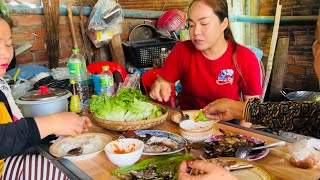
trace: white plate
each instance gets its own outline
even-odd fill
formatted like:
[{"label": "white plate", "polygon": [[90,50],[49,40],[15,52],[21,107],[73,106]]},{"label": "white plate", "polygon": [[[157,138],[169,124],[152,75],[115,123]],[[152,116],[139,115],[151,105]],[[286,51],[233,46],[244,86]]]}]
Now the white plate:
[{"label": "white plate", "polygon": [[172,133],[166,131],[152,130],[139,130],[135,131],[136,135],[141,137],[145,137],[147,133],[153,136],[160,137],[165,137],[170,139],[178,143],[178,147],[175,149],[171,151],[157,153],[147,152],[143,152],[144,155],[163,155],[176,153],[182,150],[186,147],[187,143],[187,142],[182,136]]},{"label": "white plate", "polygon": [[246,169],[234,171],[230,172],[234,175],[240,180],[274,180],[275,178],[273,174],[271,173],[265,168],[259,164],[242,159],[235,158],[231,157],[222,157],[217,159],[219,159],[219,161],[234,161],[238,162],[234,165],[253,165],[253,168]]},{"label": "white plate", "polygon": [[82,154],[78,156],[67,156],[63,157],[66,159],[73,160],[83,160],[91,158],[102,152],[106,144],[112,141],[112,138],[108,135],[100,133],[86,133],[75,137],[67,137],[55,143],[50,147],[49,152],[53,155],[57,157],[60,157],[66,155],[69,150],[74,148],[77,147],[83,147],[83,154]]}]

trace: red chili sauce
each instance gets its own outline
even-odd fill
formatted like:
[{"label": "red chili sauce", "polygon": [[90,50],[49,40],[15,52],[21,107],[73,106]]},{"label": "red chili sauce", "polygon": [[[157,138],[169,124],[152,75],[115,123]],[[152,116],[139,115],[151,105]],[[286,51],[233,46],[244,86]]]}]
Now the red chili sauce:
[{"label": "red chili sauce", "polygon": [[125,148],[126,149],[121,148],[116,144],[114,144],[113,147],[113,152],[116,154],[123,154],[132,152],[136,150],[136,144],[132,144],[131,147]]}]

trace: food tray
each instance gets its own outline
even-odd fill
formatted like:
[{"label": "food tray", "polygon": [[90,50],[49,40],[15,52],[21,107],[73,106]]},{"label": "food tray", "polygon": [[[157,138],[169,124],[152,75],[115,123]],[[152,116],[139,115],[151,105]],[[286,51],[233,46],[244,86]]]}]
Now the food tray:
[{"label": "food tray", "polygon": [[286,92],[282,91],[283,96],[292,101],[300,102],[303,101],[320,101],[320,92],[308,91],[295,91],[288,93],[284,93]]}]

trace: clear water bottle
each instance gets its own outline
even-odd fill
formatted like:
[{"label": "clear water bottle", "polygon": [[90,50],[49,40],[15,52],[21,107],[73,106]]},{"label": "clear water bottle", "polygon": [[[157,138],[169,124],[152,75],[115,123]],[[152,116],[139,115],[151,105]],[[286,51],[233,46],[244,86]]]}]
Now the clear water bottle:
[{"label": "clear water bottle", "polygon": [[103,70],[100,75],[101,89],[101,93],[107,93],[108,97],[112,96],[114,92],[114,81],[112,72],[109,70],[109,66],[103,66],[102,68]]},{"label": "clear water bottle", "polygon": [[83,56],[79,53],[79,49],[73,49],[73,53],[70,57],[68,62],[68,66],[70,75],[70,79],[76,81],[76,89],[77,93],[80,97],[81,101],[81,109],[82,109],[89,106],[90,102],[90,96],[89,83],[90,85],[89,75],[83,63],[83,60],[85,63],[85,60]]}]

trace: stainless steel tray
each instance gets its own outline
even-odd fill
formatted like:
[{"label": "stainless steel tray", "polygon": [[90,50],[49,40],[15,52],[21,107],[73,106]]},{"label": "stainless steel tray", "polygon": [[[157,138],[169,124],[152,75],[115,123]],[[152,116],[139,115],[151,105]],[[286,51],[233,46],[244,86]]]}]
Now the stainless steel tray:
[{"label": "stainless steel tray", "polygon": [[283,91],[280,92],[284,95],[283,96],[292,101],[300,101],[298,102],[305,101],[320,101],[320,92],[308,91],[296,91],[288,93],[286,93]]}]

